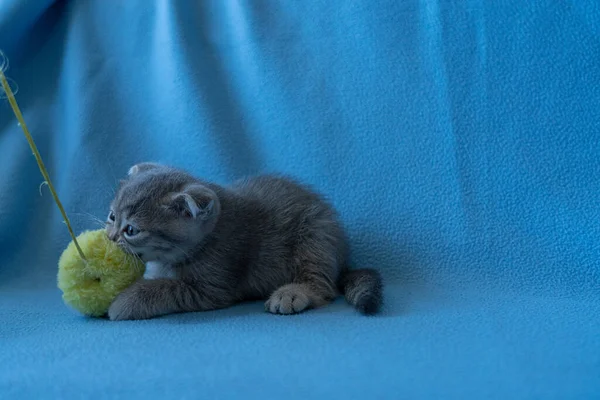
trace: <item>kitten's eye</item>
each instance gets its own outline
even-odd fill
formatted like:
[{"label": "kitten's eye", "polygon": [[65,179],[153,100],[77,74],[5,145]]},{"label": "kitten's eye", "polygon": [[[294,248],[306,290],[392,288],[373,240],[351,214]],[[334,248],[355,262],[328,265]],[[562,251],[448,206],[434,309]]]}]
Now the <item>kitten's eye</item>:
[{"label": "kitten's eye", "polygon": [[126,235],[131,237],[136,235],[141,231],[131,225],[127,225],[124,230],[124,231]]},{"label": "kitten's eye", "polygon": [[115,216],[113,212],[111,210],[108,217],[108,219],[113,222],[115,221]]}]

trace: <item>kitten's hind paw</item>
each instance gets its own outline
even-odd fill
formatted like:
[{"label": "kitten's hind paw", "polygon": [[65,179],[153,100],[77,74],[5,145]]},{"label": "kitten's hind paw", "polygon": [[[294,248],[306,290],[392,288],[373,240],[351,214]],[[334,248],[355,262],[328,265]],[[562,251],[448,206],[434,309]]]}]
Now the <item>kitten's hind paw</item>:
[{"label": "kitten's hind paw", "polygon": [[310,306],[310,297],[305,293],[305,289],[302,285],[296,284],[288,284],[276,290],[265,303],[265,310],[274,314],[293,314],[298,313],[306,309]]}]

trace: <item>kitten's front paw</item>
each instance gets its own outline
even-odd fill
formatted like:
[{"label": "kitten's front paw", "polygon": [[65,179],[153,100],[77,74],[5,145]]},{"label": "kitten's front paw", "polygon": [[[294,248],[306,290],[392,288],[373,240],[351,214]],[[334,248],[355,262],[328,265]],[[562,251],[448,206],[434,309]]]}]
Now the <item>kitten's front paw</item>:
[{"label": "kitten's front paw", "polygon": [[117,296],[109,308],[108,313],[109,319],[113,321],[128,320],[136,320],[150,318],[143,303],[143,298],[141,298],[141,291],[136,289],[135,287],[131,287]]},{"label": "kitten's front paw", "polygon": [[291,284],[282,287],[275,291],[270,297],[265,304],[266,311],[275,314],[291,314],[298,313],[309,307],[310,303],[310,299],[299,286]]}]

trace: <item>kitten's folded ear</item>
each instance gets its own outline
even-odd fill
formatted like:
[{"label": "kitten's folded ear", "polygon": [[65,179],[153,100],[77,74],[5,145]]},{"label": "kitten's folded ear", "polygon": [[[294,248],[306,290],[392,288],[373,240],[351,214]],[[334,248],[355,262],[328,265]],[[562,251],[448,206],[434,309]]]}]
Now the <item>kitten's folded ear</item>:
[{"label": "kitten's folded ear", "polygon": [[182,192],[174,193],[171,197],[170,207],[171,207],[183,216],[194,219],[207,220],[218,214],[220,210],[220,202],[215,192],[204,186],[199,185],[189,185]]},{"label": "kitten's folded ear", "polygon": [[131,176],[151,169],[158,168],[162,165],[157,163],[147,162],[143,162],[145,163],[140,163],[135,165],[130,168],[128,172],[128,176]]}]

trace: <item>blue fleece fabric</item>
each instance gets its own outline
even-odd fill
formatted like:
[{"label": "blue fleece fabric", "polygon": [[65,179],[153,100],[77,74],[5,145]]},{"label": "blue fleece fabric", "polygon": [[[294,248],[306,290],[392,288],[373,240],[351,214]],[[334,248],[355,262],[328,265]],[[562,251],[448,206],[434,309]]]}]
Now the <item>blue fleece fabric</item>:
[{"label": "blue fleece fabric", "polygon": [[149,321],[116,323],[82,318],[63,304],[56,286],[56,260],[70,239],[47,189],[38,194],[42,178],[6,100],[0,108],[0,399],[140,398],[182,398],[509,399],[588,399],[600,398],[600,8],[597,1],[367,0],[211,0],[195,1],[100,0],[92,1],[6,0],[0,3],[0,46],[12,61],[8,74],[19,86],[18,100],[77,232],[98,226],[94,216],[103,220],[116,183],[135,162],[152,160],[179,166],[220,183],[264,171],[292,174],[326,194],[339,209],[351,238],[354,265],[380,269],[388,282],[383,315],[367,319],[341,301],[291,318],[265,314],[259,302],[219,311],[170,316]]}]

